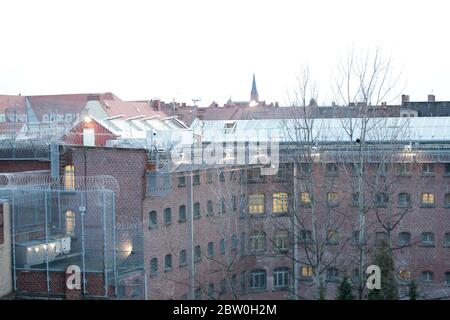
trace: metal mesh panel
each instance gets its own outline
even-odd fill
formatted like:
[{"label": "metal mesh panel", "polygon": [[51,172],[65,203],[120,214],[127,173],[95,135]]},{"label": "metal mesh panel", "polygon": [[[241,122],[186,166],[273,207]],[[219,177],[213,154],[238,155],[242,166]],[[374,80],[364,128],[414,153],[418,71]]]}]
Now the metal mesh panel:
[{"label": "metal mesh panel", "polygon": [[[141,223],[116,212],[115,205],[115,193],[112,189],[118,190],[117,182],[111,177],[81,177],[70,190],[65,189],[63,180],[41,175],[29,176],[28,175],[3,175],[0,190],[0,197],[9,201],[11,207],[14,287],[16,291],[32,292],[37,294],[62,295],[66,292],[64,274],[68,266],[78,266],[81,272],[82,294],[93,297],[113,297],[122,298],[121,292],[128,294],[127,286],[144,288],[143,267],[143,244]],[[144,290],[132,290],[134,299],[143,298]]]}]

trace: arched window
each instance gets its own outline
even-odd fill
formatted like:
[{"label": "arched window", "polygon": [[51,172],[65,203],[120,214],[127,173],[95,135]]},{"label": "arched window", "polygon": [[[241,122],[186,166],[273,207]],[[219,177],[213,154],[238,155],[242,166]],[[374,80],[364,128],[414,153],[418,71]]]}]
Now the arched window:
[{"label": "arched window", "polygon": [[251,252],[254,253],[264,253],[266,250],[266,234],[262,231],[256,231],[251,234],[250,239],[250,244]]},{"label": "arched window", "polygon": [[411,277],[411,273],[407,270],[405,269],[401,269],[399,272],[400,279],[403,281],[409,281]]},{"label": "arched window", "polygon": [[333,267],[327,269],[327,280],[330,281],[334,281],[338,279],[339,275],[339,270],[337,268]]},{"label": "arched window", "polygon": [[284,213],[288,212],[288,194],[284,192],[273,193],[273,213]]},{"label": "arched window", "polygon": [[75,215],[74,211],[70,210],[67,210],[65,213],[65,217],[66,231],[67,235],[74,236],[75,234],[75,224],[76,220],[75,219]]},{"label": "arched window", "polygon": [[448,208],[450,208],[450,193],[446,193],[444,197],[444,206]]},{"label": "arched window", "polygon": [[425,232],[421,234],[421,241],[422,245],[429,246],[433,246],[435,242],[435,240],[434,233],[429,232]]},{"label": "arched window", "polygon": [[181,205],[179,208],[179,222],[185,222],[186,220],[186,207],[185,205]]},{"label": "arched window", "polygon": [[398,242],[400,246],[405,246],[410,244],[411,242],[411,234],[408,232],[401,232],[400,234],[399,232]]},{"label": "arched window", "polygon": [[411,202],[411,198],[409,193],[403,192],[404,193],[399,193],[398,198],[398,205],[401,206],[408,206]]},{"label": "arched window", "polygon": [[280,253],[284,253],[288,252],[289,248],[289,238],[288,231],[284,230],[277,230],[275,233],[275,239],[274,243],[275,247],[275,251]]},{"label": "arched window", "polygon": [[327,195],[327,204],[330,206],[337,206],[338,204],[338,193],[336,192],[328,192]]},{"label": "arched window", "polygon": [[253,194],[250,194],[248,200],[248,205],[249,213],[252,214],[264,214],[265,210],[265,206],[264,193],[257,193]]},{"label": "arched window", "polygon": [[201,215],[200,204],[199,202],[196,202],[193,207],[194,213],[194,219],[196,219],[200,218]]},{"label": "arched window", "polygon": [[180,251],[179,258],[179,266],[182,267],[186,265],[187,263],[187,256],[186,249],[185,251],[184,249]]},{"label": "arched window", "polygon": [[450,246],[450,232],[446,232],[444,235],[444,246]]},{"label": "arched window", "polygon": [[149,214],[149,229],[156,229],[157,227],[157,212],[153,210]]},{"label": "arched window", "polygon": [[265,289],[266,287],[266,270],[262,269],[255,269],[250,272],[249,277],[249,289]]},{"label": "arched window", "polygon": [[165,209],[164,210],[164,224],[166,225],[170,225],[172,222],[171,208],[167,208]]},{"label": "arched window", "polygon": [[152,258],[150,262],[150,275],[152,276],[156,276],[158,272],[158,259],[156,258]]},{"label": "arched window", "polygon": [[226,252],[226,244],[225,239],[222,238],[220,241],[220,252],[221,254],[225,254]]},{"label": "arched window", "polygon": [[196,247],[195,245],[194,252],[194,261],[197,262],[201,261],[201,248],[198,244]]},{"label": "arched window", "polygon": [[289,274],[289,268],[285,267],[281,267],[279,268],[275,268],[274,271],[273,275],[274,281],[274,288],[284,288],[289,286],[290,279]]},{"label": "arched window", "polygon": [[300,205],[304,207],[308,207],[311,206],[311,200],[310,193],[308,192],[301,192],[300,195]]},{"label": "arched window", "polygon": [[169,254],[165,256],[165,271],[169,271],[172,270],[172,256],[173,255]]},{"label": "arched window", "polygon": [[422,193],[421,198],[421,202],[423,206],[433,206],[435,203],[435,198],[433,193]]},{"label": "arched window", "polygon": [[434,273],[431,271],[423,271],[421,274],[421,278],[422,282],[428,283],[433,281],[434,277]]},{"label": "arched window", "polygon": [[231,251],[237,251],[238,245],[238,236],[236,235],[232,235],[231,240]]}]

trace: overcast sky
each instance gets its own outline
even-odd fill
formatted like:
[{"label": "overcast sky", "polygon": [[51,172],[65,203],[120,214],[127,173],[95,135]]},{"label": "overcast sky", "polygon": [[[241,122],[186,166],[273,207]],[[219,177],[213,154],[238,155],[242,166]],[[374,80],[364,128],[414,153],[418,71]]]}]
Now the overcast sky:
[{"label": "overcast sky", "polygon": [[407,93],[415,100],[424,100],[431,91],[441,100],[450,100],[450,32],[449,5],[444,1],[348,1],[289,1],[209,0],[119,1],[1,0],[0,5],[0,94],[45,94],[112,91],[123,99],[144,99],[157,98],[189,101],[193,98],[200,97],[204,106],[214,100],[222,102],[231,96],[234,100],[249,100],[252,73],[255,72],[260,100],[287,102],[287,91],[294,86],[294,77],[302,64],[308,63],[313,76],[319,84],[319,103],[332,100],[330,92],[330,70],[335,65],[339,55],[344,55],[351,46],[364,48],[382,45],[386,53],[391,54],[398,69],[402,69]]}]

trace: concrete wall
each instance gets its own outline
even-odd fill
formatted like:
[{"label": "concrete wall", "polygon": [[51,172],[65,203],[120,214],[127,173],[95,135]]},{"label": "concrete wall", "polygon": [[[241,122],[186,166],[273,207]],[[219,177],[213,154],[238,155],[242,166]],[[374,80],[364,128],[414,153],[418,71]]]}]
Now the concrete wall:
[{"label": "concrete wall", "polygon": [[[12,288],[11,263],[11,245],[10,222],[10,208],[9,203],[0,200],[0,206],[3,206],[3,233],[4,240],[0,245],[0,298],[11,292]],[[2,232],[0,232],[0,237],[2,234]]]}]

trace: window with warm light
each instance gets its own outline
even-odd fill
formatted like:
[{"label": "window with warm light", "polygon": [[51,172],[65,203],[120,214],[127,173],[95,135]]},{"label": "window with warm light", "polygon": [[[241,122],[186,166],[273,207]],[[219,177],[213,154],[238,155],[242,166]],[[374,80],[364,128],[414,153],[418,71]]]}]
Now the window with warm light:
[{"label": "window with warm light", "polygon": [[67,234],[72,236],[75,235],[75,213],[71,210],[69,210],[65,212],[65,216],[66,232]]},{"label": "window with warm light", "polygon": [[411,278],[411,273],[405,269],[403,269],[399,271],[399,275],[401,280],[404,281],[409,281]]},{"label": "window with warm light", "polygon": [[301,277],[305,278],[309,278],[313,276],[313,268],[310,266],[302,266],[301,269]]},{"label": "window with warm light", "polygon": [[264,214],[265,210],[265,198],[263,193],[258,193],[254,194],[250,194],[248,199],[248,203],[249,213],[252,214]]},{"label": "window with warm light", "polygon": [[338,193],[336,192],[328,192],[327,195],[327,204],[330,206],[336,206],[338,203]]},{"label": "window with warm light", "polygon": [[288,212],[288,194],[283,192],[273,193],[273,213],[284,213]]},{"label": "window with warm light", "polygon": [[311,205],[311,197],[309,192],[301,192],[300,195],[300,202],[301,206],[303,206],[307,207]]},{"label": "window with warm light", "polygon": [[421,201],[422,205],[427,206],[433,206],[435,203],[435,198],[433,193],[422,193],[421,197]]},{"label": "window with warm light", "polygon": [[75,178],[74,165],[66,165],[64,168],[64,181],[65,189],[68,190],[74,190],[75,188]]}]

